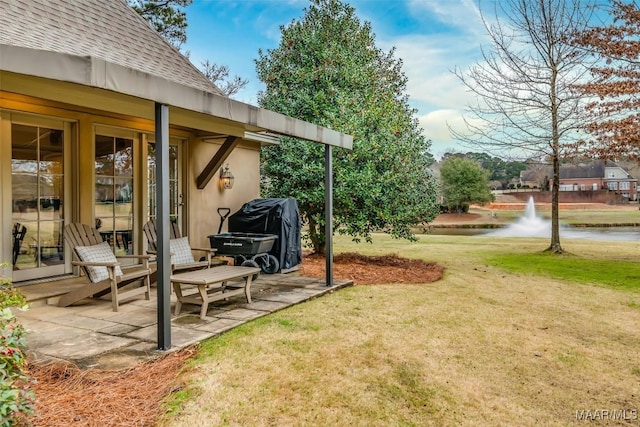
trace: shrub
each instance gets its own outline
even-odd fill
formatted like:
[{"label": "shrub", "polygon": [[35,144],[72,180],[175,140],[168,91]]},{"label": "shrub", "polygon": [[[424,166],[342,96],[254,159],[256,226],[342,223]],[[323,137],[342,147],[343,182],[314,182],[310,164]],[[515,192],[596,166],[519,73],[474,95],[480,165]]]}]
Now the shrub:
[{"label": "shrub", "polygon": [[23,309],[27,308],[26,300],[17,289],[13,288],[11,279],[0,275],[0,426],[5,427],[24,424],[27,416],[33,413],[35,396],[30,387],[33,381],[29,376],[27,372],[25,329],[17,320],[12,310],[16,308]]},{"label": "shrub", "polygon": [[440,213],[468,213],[470,206],[468,203],[463,203],[459,205],[446,206],[448,205],[440,205]]}]

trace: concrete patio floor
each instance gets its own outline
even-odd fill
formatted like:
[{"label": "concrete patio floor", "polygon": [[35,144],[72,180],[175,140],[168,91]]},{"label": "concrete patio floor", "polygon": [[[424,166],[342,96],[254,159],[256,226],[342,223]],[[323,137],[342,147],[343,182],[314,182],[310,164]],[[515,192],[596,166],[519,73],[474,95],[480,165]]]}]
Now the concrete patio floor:
[{"label": "concrete patio floor", "polygon": [[[89,299],[83,304],[63,308],[47,304],[47,300],[74,286],[82,286],[72,281],[62,285],[52,282],[20,287],[21,292],[26,296],[32,306],[29,310],[16,313],[19,320],[28,330],[27,340],[29,353],[36,362],[47,362],[51,360],[64,360],[73,362],[82,368],[121,369],[129,367],[140,361],[150,360],[166,353],[157,349],[157,294],[154,286],[150,300],[138,298],[122,304],[117,312],[112,312],[110,299]],[[200,306],[185,304],[177,317],[172,314],[176,295],[171,296],[172,305],[171,330],[172,351],[177,350],[218,335],[247,322],[285,308],[352,285],[352,281],[337,279],[332,287],[325,286],[325,280],[300,276],[296,273],[270,275],[262,274],[251,286],[252,303],[248,305],[243,295],[210,304],[206,317],[203,321],[199,315]]]}]

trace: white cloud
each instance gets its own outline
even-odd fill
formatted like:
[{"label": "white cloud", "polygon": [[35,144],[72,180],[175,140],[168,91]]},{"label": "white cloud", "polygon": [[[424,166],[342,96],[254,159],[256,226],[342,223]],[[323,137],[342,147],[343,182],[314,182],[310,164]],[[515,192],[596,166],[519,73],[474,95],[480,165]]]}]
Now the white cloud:
[{"label": "white cloud", "polygon": [[471,104],[477,102],[476,95],[468,91],[453,71],[458,70],[465,72],[472,65],[482,59],[480,46],[486,39],[486,31],[481,19],[480,13],[473,0],[409,0],[408,9],[414,18],[424,22],[425,29],[419,33],[408,34],[389,39],[378,39],[380,47],[385,50],[396,47],[396,57],[403,60],[403,71],[408,78],[407,89],[411,102],[418,110],[418,119],[426,137],[432,140],[432,153],[437,157],[451,150],[463,150],[460,144],[452,138],[449,127],[463,133],[466,129],[463,118],[463,111]]},{"label": "white cloud", "polygon": [[459,68],[465,71],[474,61],[479,53],[478,43],[467,37],[463,36],[418,35],[420,36],[404,36],[390,41],[390,44],[396,47],[396,57],[403,60],[403,71],[408,78],[407,89],[413,101],[427,104],[435,108],[457,108],[464,107],[467,103],[469,96],[463,84],[453,72],[454,69]]},{"label": "white cloud", "polygon": [[447,140],[451,138],[449,127],[450,125],[455,129],[463,129],[464,124],[462,118],[461,112],[458,110],[437,110],[426,114],[419,117],[420,126],[424,129],[424,133],[428,138],[436,140]]},{"label": "white cloud", "polygon": [[467,33],[478,35],[485,33],[480,12],[474,0],[450,0],[446,1],[440,0],[410,0],[408,3],[408,10],[417,18],[424,13],[428,13],[427,23],[436,20],[442,23],[452,26]]},{"label": "white cloud", "polygon": [[461,110],[451,109],[443,109],[430,112],[418,117],[420,125],[423,129],[424,136],[432,141],[432,145],[431,152],[437,157],[441,157],[446,151],[458,151],[462,149],[459,143],[452,138],[449,127],[463,132],[466,128],[462,116]]},{"label": "white cloud", "polygon": [[469,92],[453,71],[456,67],[464,71],[480,57],[479,42],[477,37],[463,34],[455,35],[409,35],[381,42],[381,47],[386,50],[396,46],[396,58],[403,59],[403,71],[408,78],[407,89],[412,105],[418,109],[418,119],[426,137],[432,141],[432,153],[438,158],[448,151],[458,151],[466,149],[450,135],[449,126],[462,133],[466,130],[462,113],[471,104],[476,101],[476,96]]},{"label": "white cloud", "polygon": [[467,126],[467,122],[475,128],[482,129],[489,125],[487,122],[473,115],[469,115],[467,111],[463,109],[440,109],[423,114],[418,117],[419,122],[425,136],[432,141],[432,154],[438,157],[448,151],[477,151],[478,147],[455,139],[451,131],[464,135],[469,135],[469,130]]}]

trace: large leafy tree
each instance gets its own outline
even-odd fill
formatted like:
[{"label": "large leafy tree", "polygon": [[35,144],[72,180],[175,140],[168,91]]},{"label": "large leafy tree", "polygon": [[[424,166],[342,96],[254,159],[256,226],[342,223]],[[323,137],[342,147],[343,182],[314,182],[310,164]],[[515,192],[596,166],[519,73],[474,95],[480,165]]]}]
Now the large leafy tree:
[{"label": "large leafy tree", "polygon": [[[401,70],[402,62],[394,57],[394,51],[384,52],[375,46],[375,38],[369,23],[358,20],[354,8],[337,0],[312,0],[302,18],[281,27],[282,38],[278,47],[266,52],[260,51],[256,63],[258,77],[266,84],[258,99],[261,106],[297,118],[353,135],[354,150],[334,150],[335,196],[334,210],[336,230],[352,236],[369,240],[372,231],[385,231],[396,237],[413,238],[411,227],[418,223],[432,220],[437,213],[435,180],[427,169],[434,159],[429,152],[430,143],[422,134],[413,109],[409,107],[406,91],[407,79]],[[323,146],[295,139],[283,139],[280,145],[262,149],[263,194],[272,197],[293,197],[297,199],[301,214],[308,225],[308,239],[316,252],[324,252],[324,173]]]},{"label": "large leafy tree", "polygon": [[477,162],[466,157],[452,156],[441,162],[440,167],[440,172],[442,184],[442,192],[445,205],[460,212],[464,211],[464,206],[473,203],[486,203],[492,201],[492,195],[489,186],[489,179],[490,173],[481,167]]},{"label": "large leafy tree", "polygon": [[559,230],[559,173],[561,160],[572,154],[584,123],[581,107],[583,99],[572,87],[586,74],[586,66],[590,58],[587,52],[577,47],[572,41],[572,35],[588,29],[593,10],[593,0],[500,0],[494,14],[487,16],[484,10],[482,15],[491,45],[483,51],[483,60],[475,64],[468,73],[458,72],[460,79],[475,96],[479,103],[468,106],[472,116],[467,117],[467,133],[456,133],[459,138],[486,151],[502,155],[532,156],[549,158],[552,165],[552,184],[551,241],[547,251],[562,253]]},{"label": "large leafy tree", "polygon": [[595,54],[602,60],[591,68],[593,80],[576,86],[583,95],[590,96],[592,100],[586,107],[590,120],[586,129],[596,138],[587,142],[589,151],[599,157],[614,158],[628,157],[640,160],[640,7],[636,1],[628,2],[616,0],[604,5],[612,18],[607,25],[594,26],[576,34],[576,44]]}]

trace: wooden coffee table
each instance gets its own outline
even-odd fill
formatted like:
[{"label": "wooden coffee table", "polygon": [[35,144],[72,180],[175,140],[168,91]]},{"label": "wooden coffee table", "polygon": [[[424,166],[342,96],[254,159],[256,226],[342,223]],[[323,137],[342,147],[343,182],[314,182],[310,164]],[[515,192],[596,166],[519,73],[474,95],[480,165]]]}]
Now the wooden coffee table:
[{"label": "wooden coffee table", "polygon": [[[260,273],[260,268],[235,266],[221,266],[211,268],[170,275],[170,281],[176,294],[177,298],[174,314],[179,315],[183,303],[201,305],[200,319],[205,319],[209,303],[244,293],[248,303],[251,303],[250,289],[253,275]],[[187,294],[183,293],[182,285],[196,286],[198,291]]]}]

